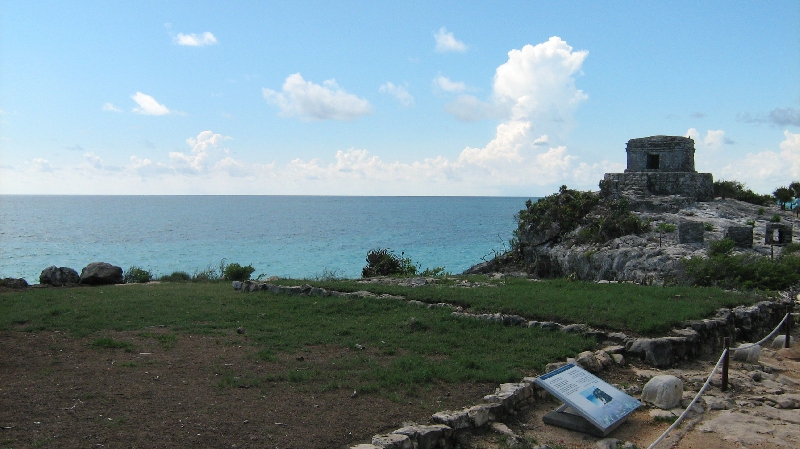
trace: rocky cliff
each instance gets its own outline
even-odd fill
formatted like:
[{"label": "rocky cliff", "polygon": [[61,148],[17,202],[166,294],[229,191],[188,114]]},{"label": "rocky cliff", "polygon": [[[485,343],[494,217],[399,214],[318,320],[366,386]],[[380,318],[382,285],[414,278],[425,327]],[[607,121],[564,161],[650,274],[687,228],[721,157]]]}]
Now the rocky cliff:
[{"label": "rocky cliff", "polygon": [[[464,273],[484,273],[500,271],[523,271],[540,277],[558,277],[562,276],[591,281],[630,281],[642,284],[657,285],[678,281],[684,276],[681,259],[707,255],[709,242],[724,239],[731,228],[752,227],[752,248],[736,247],[735,252],[747,252],[769,256],[772,250],[777,257],[781,249],[764,243],[766,227],[775,214],[781,215],[781,223],[793,227],[792,232],[797,234],[800,222],[790,211],[782,211],[776,206],[762,207],[731,199],[716,199],[705,202],[697,202],[678,195],[662,196],[627,192],[620,198],[627,202],[631,213],[644,222],[650,222],[649,230],[614,238],[601,243],[593,242],[581,237],[586,234],[586,220],[568,232],[559,232],[557,223],[550,223],[549,230],[525,228],[522,222],[517,232],[518,243],[515,249],[494,259],[471,268]],[[683,243],[690,228],[694,229],[693,243]]]}]

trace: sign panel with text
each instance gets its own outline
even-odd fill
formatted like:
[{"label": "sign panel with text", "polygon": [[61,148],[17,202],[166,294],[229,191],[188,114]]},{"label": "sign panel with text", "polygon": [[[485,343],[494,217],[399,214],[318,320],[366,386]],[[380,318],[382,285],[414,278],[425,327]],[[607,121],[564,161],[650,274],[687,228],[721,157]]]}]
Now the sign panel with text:
[{"label": "sign panel with text", "polygon": [[587,420],[604,434],[613,429],[642,403],[583,369],[573,364],[568,365],[545,374],[537,378],[536,382],[551,394],[560,400],[576,413]]}]

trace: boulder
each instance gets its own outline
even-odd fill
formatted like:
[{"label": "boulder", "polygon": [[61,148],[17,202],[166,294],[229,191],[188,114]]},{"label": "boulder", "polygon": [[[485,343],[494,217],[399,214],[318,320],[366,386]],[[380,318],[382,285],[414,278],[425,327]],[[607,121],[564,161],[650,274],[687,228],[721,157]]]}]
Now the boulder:
[{"label": "boulder", "polygon": [[[750,363],[757,363],[760,355],[761,349],[761,345],[757,345],[742,349],[735,349],[733,353],[733,360],[738,361]],[[739,346],[749,346],[749,344],[743,344]]]},{"label": "boulder", "polygon": [[452,429],[443,425],[415,425],[413,426],[407,426],[396,430],[392,432],[394,434],[407,435],[412,442],[415,449],[433,449],[439,447],[445,447],[446,442],[452,433]]},{"label": "boulder", "polygon": [[645,385],[642,392],[641,401],[650,403],[659,408],[665,410],[673,409],[679,405],[682,398],[683,390],[683,384],[681,380],[674,376],[670,375],[660,375],[652,378]]},{"label": "boulder", "polygon": [[0,280],[0,287],[15,289],[23,289],[29,286],[25,279],[19,278],[5,278]]},{"label": "boulder", "polygon": [[95,285],[99,285],[120,284],[124,283],[123,276],[123,270],[119,267],[103,262],[93,262],[83,268],[80,277],[80,284]]},{"label": "boulder", "polygon": [[78,283],[80,279],[76,270],[68,267],[62,267],[50,266],[42,271],[39,278],[40,284],[43,284],[57,286],[61,286]]},{"label": "boulder", "polygon": [[[784,348],[785,344],[785,335],[778,335],[772,342],[771,347],[774,349],[779,349]],[[794,337],[790,337],[790,347],[793,346],[794,342]]]},{"label": "boulder", "polygon": [[603,366],[600,362],[591,351],[585,351],[577,355],[576,359],[576,363],[583,368],[592,373],[596,373],[602,370]]}]

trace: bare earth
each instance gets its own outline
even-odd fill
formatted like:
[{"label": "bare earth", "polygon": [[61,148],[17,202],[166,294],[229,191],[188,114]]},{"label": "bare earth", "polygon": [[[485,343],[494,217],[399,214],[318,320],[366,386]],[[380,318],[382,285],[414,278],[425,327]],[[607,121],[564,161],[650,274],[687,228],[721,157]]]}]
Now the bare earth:
[{"label": "bare earth", "polygon": [[274,363],[260,362],[246,342],[246,335],[233,334],[226,338],[180,335],[172,348],[164,348],[157,340],[126,332],[110,334],[114,339],[134,343],[135,351],[91,348],[92,338],[74,338],[58,332],[0,332],[0,448],[173,448],[338,448],[369,440],[376,433],[394,430],[407,421],[425,422],[436,411],[467,406],[494,390],[495,385],[435,385],[422,389],[418,397],[392,401],[378,394],[361,394],[351,399],[352,391],[333,390],[321,393],[316,385],[283,381],[242,388],[225,384],[242,374],[263,377],[285,371],[287,365],[297,370],[307,369],[338,355],[327,349],[313,349]]}]

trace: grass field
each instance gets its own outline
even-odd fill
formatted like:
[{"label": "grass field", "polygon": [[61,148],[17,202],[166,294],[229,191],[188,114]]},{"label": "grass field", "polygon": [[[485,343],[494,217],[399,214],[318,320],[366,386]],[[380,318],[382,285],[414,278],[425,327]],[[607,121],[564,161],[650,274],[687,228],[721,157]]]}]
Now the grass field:
[{"label": "grass field", "polygon": [[[274,363],[281,355],[298,354],[317,347],[347,348],[346,352],[326,365],[303,371],[288,369],[275,379],[315,385],[319,389],[336,389],[357,382],[360,391],[391,391],[428,382],[498,382],[517,381],[523,376],[542,372],[544,365],[595,347],[597,342],[577,336],[531,328],[509,327],[491,322],[453,317],[449,309],[410,306],[403,301],[383,299],[284,296],[265,293],[236,293],[228,283],[185,283],[37,289],[0,294],[0,330],[40,331],[57,330],[88,339],[93,347],[136,351],[137,341],[117,341],[110,337],[113,331],[135,331],[142,338],[154,338],[151,327],[163,326],[170,331],[156,335],[167,350],[177,334],[228,335],[243,327],[252,357]],[[378,293],[391,293],[426,302],[446,302],[461,305],[473,311],[514,313],[538,320],[552,319],[563,323],[580,322],[607,329],[644,333],[661,331],[682,320],[706,317],[720,307],[752,303],[761,297],[729,293],[717,289],[644,287],[632,285],[606,285],[561,281],[532,282],[522,279],[505,279],[493,287],[457,288],[451,282],[414,288],[343,281],[285,281],[295,285],[303,282],[341,291],[369,290]],[[254,384],[271,379],[249,379]]]},{"label": "grass field", "polygon": [[[523,278],[505,278],[499,281],[489,281],[484,277],[481,281],[494,283],[496,287],[474,288],[454,288],[456,280],[443,280],[439,283],[412,288],[393,285],[360,283],[354,280],[307,281],[311,285],[331,290],[348,291],[367,290],[374,293],[387,293],[429,303],[444,302],[461,306],[475,313],[503,313],[520,315],[533,320],[550,320],[562,323],[583,323],[601,329],[632,332],[645,335],[662,335],[685,320],[703,318],[714,314],[719,308],[754,303],[765,298],[757,292],[742,293],[726,291],[718,288],[674,287],[653,287],[630,284],[600,284],[562,279],[533,282]],[[297,285],[298,281],[279,281],[288,285]]]}]

